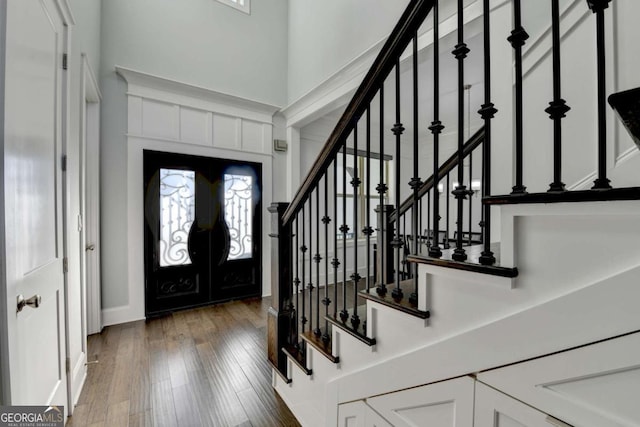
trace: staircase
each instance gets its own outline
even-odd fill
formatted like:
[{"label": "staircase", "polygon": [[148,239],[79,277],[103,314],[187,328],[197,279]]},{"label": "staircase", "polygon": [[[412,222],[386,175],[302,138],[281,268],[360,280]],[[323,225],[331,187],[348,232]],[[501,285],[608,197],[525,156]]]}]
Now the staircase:
[{"label": "staircase", "polygon": [[[268,357],[273,367],[275,388],[304,426],[473,425],[640,426],[640,412],[629,396],[640,396],[640,316],[636,305],[640,295],[640,188],[637,116],[640,92],[621,84],[640,84],[619,74],[620,59],[610,62],[611,53],[640,34],[624,17],[640,10],[631,0],[548,1],[548,11],[537,2],[523,9],[520,0],[461,2],[412,0],[408,6],[330,136],[292,202],[272,204],[272,304],[268,318]],[[440,16],[440,10],[453,6],[454,15]],[[481,96],[471,94],[472,86],[481,87]],[[613,187],[618,179],[625,187]]]}]

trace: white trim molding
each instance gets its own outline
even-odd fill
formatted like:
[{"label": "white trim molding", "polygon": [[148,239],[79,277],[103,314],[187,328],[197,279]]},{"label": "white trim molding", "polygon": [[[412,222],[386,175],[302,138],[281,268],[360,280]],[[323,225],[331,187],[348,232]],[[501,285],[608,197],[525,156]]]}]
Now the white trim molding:
[{"label": "white trim molding", "polygon": [[[254,162],[262,164],[262,260],[269,260],[271,247],[269,232],[270,217],[266,208],[273,200],[273,159],[272,150],[273,128],[273,116],[278,107],[218,92],[208,89],[117,66],[115,71],[127,80],[127,146],[126,151],[127,213],[126,228],[121,236],[126,243],[128,266],[128,304],[102,309],[104,326],[143,319],[145,311],[144,296],[144,236],[142,219],[144,215],[143,172],[143,150],[148,149],[176,153]],[[262,296],[270,296],[271,263],[262,262]]]}]

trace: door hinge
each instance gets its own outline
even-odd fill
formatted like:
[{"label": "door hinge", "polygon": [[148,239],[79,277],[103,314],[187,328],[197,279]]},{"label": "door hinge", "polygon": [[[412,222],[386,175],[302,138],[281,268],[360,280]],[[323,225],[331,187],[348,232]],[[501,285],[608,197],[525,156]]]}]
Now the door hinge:
[{"label": "door hinge", "polygon": [[65,257],[63,259],[63,273],[68,273],[68,259],[69,258]]},{"label": "door hinge", "polygon": [[67,53],[63,53],[62,56],[62,68],[63,70],[67,70],[68,66],[68,57]]},{"label": "door hinge", "polygon": [[61,159],[61,167],[62,171],[66,171],[67,169],[67,156],[65,155],[63,155]]},{"label": "door hinge", "polygon": [[70,373],[71,368],[70,365],[70,358],[67,357],[65,361],[65,363],[66,373]]}]

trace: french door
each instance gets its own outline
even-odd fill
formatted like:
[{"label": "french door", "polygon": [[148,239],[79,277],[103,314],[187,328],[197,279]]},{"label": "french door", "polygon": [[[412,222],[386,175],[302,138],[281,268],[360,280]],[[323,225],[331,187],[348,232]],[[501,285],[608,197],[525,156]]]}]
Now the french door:
[{"label": "french door", "polygon": [[203,305],[214,302],[261,295],[261,164],[144,150],[145,208],[145,295],[147,317],[175,310]]}]

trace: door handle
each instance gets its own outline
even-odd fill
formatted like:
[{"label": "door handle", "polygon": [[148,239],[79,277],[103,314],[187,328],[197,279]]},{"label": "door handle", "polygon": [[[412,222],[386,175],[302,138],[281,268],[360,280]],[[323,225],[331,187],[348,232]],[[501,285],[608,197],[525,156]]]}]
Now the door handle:
[{"label": "door handle", "polygon": [[36,294],[29,298],[25,300],[23,296],[21,294],[17,296],[17,312],[21,312],[24,308],[25,306],[29,306],[35,309],[39,307],[41,303],[41,296]]},{"label": "door handle", "polygon": [[86,244],[85,250],[88,251],[94,251],[95,249],[95,244],[88,244],[87,246]]}]

